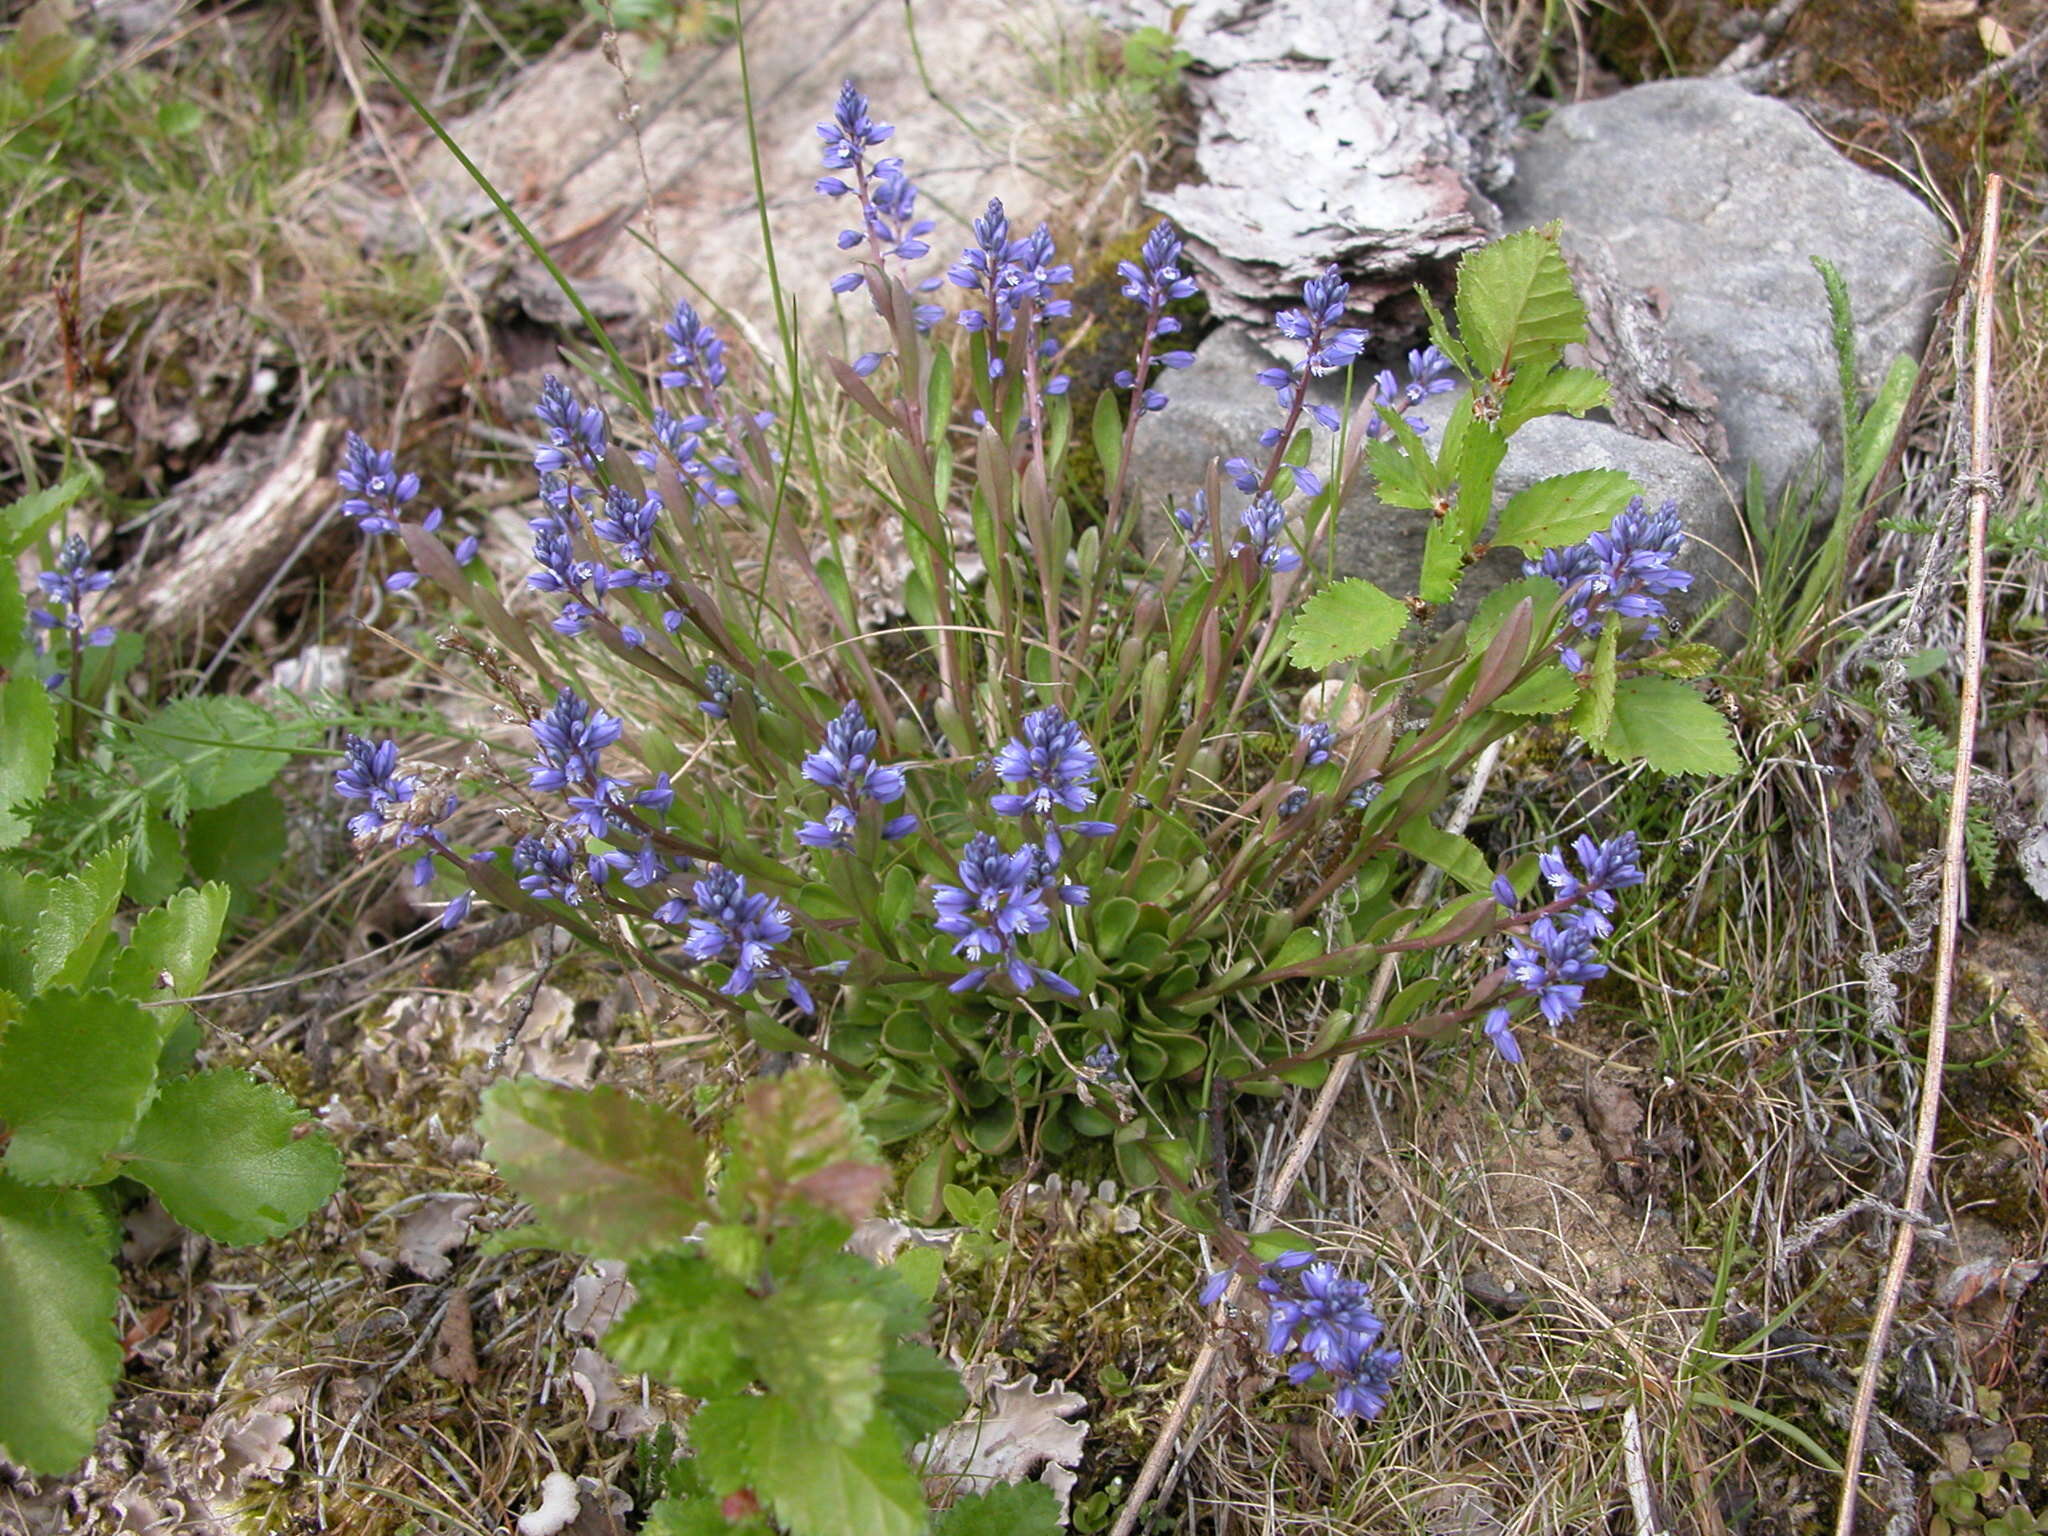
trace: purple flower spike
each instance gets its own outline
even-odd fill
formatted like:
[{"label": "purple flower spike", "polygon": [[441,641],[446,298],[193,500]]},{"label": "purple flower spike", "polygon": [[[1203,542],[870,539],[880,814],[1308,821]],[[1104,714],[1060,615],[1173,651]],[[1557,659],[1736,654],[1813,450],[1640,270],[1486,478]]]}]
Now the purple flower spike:
[{"label": "purple flower spike", "polygon": [[722,961],[731,967],[730,977],[719,989],[724,996],[738,997],[757,990],[762,981],[780,979],[791,1002],[807,1014],[814,1011],[812,999],[803,983],[773,956],[774,949],[788,940],[793,931],[788,912],[771,894],[748,892],[745,877],[722,866],[714,866],[692,888],[694,910],[683,949],[696,962]]},{"label": "purple flower spike", "polygon": [[[873,759],[878,737],[857,702],[850,702],[826,728],[824,747],[806,756],[800,770],[804,778],[832,792],[835,800],[823,820],[807,821],[798,831],[799,842],[814,849],[841,851],[850,848],[860,800],[865,799],[888,805],[902,798],[906,783],[900,770],[880,765]],[[888,819],[881,830],[884,840],[896,840],[915,829],[918,819],[911,814]]]},{"label": "purple flower spike", "polygon": [[994,770],[1004,781],[1028,785],[1025,793],[995,795],[990,806],[1001,816],[1049,816],[1056,807],[1071,811],[1083,811],[1095,802],[1096,793],[1092,786],[1099,759],[1077,724],[1066,718],[1058,706],[1049,706],[1024,717],[1020,738],[1013,738],[994,756]]},{"label": "purple flower spike", "polygon": [[543,473],[559,473],[575,464],[589,472],[602,464],[608,442],[608,421],[599,406],[583,404],[552,372],[544,376],[535,415],[547,430],[547,441],[534,453],[534,468]]},{"label": "purple flower spike", "polygon": [[1675,502],[1666,501],[1655,513],[1646,513],[1642,499],[1637,497],[1606,531],[1591,535],[1583,544],[1546,550],[1538,560],[1525,562],[1524,574],[1550,576],[1563,590],[1567,606],[1564,630],[1558,643],[1560,657],[1574,674],[1586,671],[1585,642],[1599,638],[1609,620],[1646,620],[1643,637],[1654,641],[1661,633],[1661,620],[1666,613],[1665,599],[1690,587],[1694,575],[1673,565],[1686,540]]},{"label": "purple flower spike", "polygon": [[[1321,1378],[1331,1385],[1330,1407],[1341,1415],[1372,1418],[1384,1409],[1401,1356],[1397,1351],[1377,1348],[1385,1326],[1371,1304],[1369,1287],[1309,1251],[1288,1251],[1262,1266],[1256,1286],[1268,1306],[1264,1348],[1283,1361],[1289,1381],[1302,1386]],[[1210,1277],[1201,1294],[1205,1305],[1220,1299],[1229,1284],[1231,1270]]]},{"label": "purple flower spike", "polygon": [[[974,967],[949,986],[956,993],[982,988],[993,975],[1002,974],[1020,994],[1043,984],[1065,998],[1079,997],[1078,989],[1054,972],[1029,961],[1018,952],[1019,942],[1052,926],[1048,887],[1057,878],[1042,850],[1030,847],[1006,854],[992,835],[982,832],[971,839],[957,864],[959,885],[940,884],[934,888],[935,929],[955,939],[953,953],[968,959]],[[1059,899],[1070,899],[1062,888]]]},{"label": "purple flower spike", "polygon": [[[862,158],[865,150],[878,146],[893,136],[894,125],[876,123],[870,117],[869,102],[850,79],[843,81],[831,121],[817,124],[817,132],[824,142],[823,165],[828,171],[854,167]],[[827,190],[821,181],[819,191]]]}]

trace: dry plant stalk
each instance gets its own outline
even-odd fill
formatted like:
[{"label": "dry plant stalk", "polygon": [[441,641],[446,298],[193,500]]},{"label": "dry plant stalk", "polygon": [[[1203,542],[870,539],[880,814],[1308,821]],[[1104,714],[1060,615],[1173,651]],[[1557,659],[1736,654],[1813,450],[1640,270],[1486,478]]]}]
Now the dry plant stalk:
[{"label": "dry plant stalk", "polygon": [[1994,294],[2002,177],[1988,176],[1977,243],[1969,464],[1957,487],[1968,499],[1965,631],[1953,773],[1942,857],[1937,950],[1922,1086],[1903,1210],[1873,1319],[1850,1421],[1835,1536],[1854,1536],[1859,1480],[1878,1380],[1925,1205],[1941,1099],[1966,864],[1966,830],[1983,669],[1989,514],[1998,493],[1990,446]]},{"label": "dry plant stalk", "polygon": [[[1213,1338],[1204,1343],[1123,1504],[1110,1536],[1131,1536],[1146,1501],[1161,1481],[1188,1419],[1204,1397],[1221,1352]],[[1254,1233],[1270,1229],[1287,1203],[1327,1125],[1358,1058],[1355,1052],[1338,1054],[1286,1159],[1264,1194],[1253,1202],[1249,1227]],[[1473,774],[1446,824],[1446,830],[1461,834],[1476,811],[1505,745],[1504,739],[1489,746],[1475,763]],[[1373,1018],[1383,1008],[1398,972],[1398,955],[1387,955],[1380,964],[1362,1017]],[[1416,902],[1427,902],[1442,874],[1432,865],[1418,880]],[[1217,1308],[1228,1309],[1243,1287],[1242,1275],[1234,1277]]]}]

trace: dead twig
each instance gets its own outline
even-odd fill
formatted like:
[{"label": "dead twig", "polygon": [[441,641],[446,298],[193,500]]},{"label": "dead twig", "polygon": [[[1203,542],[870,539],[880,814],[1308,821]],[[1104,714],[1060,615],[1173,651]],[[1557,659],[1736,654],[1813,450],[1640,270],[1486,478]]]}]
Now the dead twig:
[{"label": "dead twig", "polygon": [[[1924,1210],[1939,1116],[1964,884],[1967,877],[1966,835],[1983,666],[1989,516],[1999,491],[1991,460],[1991,396],[1996,256],[2003,180],[1995,174],[1987,178],[1978,242],[1974,297],[1974,348],[1968,469],[1955,487],[1968,501],[1965,629],[1953,775],[1942,856],[1936,961],[1920,1102],[1903,1207],[1911,1218]],[[1915,1243],[1917,1220],[1900,1222],[1874,1316],[1850,1421],[1835,1536],[1854,1536],[1859,1477],[1879,1377]]]}]

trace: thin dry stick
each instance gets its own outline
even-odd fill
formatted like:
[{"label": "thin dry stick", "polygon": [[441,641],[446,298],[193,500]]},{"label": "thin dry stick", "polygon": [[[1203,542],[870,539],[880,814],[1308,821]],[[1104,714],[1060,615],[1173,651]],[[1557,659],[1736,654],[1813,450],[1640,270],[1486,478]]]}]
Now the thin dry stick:
[{"label": "thin dry stick", "polygon": [[[1209,1380],[1220,1357],[1220,1348],[1213,1337],[1199,1350],[1176,1402],[1157,1435],[1136,1480],[1123,1505],[1111,1536],[1132,1536],[1145,1502],[1164,1474],[1186,1422],[1206,1392]],[[1283,1164],[1269,1184],[1267,1193],[1253,1201],[1249,1224],[1251,1232],[1269,1230],[1287,1203],[1332,1115],[1359,1055],[1347,1052],[1337,1058]],[[1478,758],[1471,778],[1445,827],[1458,834],[1469,824],[1501,755],[1504,741],[1495,741]],[[1377,1017],[1398,974],[1398,956],[1388,955],[1377,971],[1362,1017]],[[1415,889],[1416,902],[1426,902],[1442,876],[1434,867],[1425,870]],[[1237,1275],[1217,1306],[1228,1309],[1243,1283]]]},{"label": "thin dry stick", "polygon": [[1943,851],[1938,939],[1924,1071],[1911,1161],[1903,1205],[1910,1218],[1899,1224],[1873,1321],[1850,1422],[1835,1536],[1854,1536],[1859,1474],[1891,1325],[1896,1315],[1930,1181],[1930,1171],[1940,1106],[1966,862],[1965,841],[1984,652],[1986,561],[1989,513],[1997,490],[1990,456],[1992,355],[1995,315],[1993,302],[2002,178],[1994,174],[1987,179],[1977,247],[1969,465],[1963,484],[1969,503],[1964,648],[1953,775]]}]

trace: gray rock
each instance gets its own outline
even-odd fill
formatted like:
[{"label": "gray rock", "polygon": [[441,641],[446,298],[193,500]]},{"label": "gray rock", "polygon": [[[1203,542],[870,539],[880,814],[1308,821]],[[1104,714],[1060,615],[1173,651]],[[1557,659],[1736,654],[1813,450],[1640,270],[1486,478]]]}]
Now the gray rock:
[{"label": "gray rock", "polygon": [[[1528,424],[1514,436],[1497,480],[1497,505],[1541,478],[1588,468],[1619,468],[1637,481],[1651,505],[1677,500],[1696,547],[1685,564],[1696,573],[1694,607],[1730,585],[1744,546],[1733,505],[1712,463],[1700,454],[1670,441],[1637,437],[1603,421],[1550,416]],[[1280,420],[1274,396],[1253,381],[1256,373],[1279,358],[1243,327],[1224,326],[1200,344],[1195,365],[1165,383],[1173,398],[1167,411],[1138,434],[1131,473],[1155,537],[1164,536],[1163,507],[1183,503],[1202,484],[1211,458],[1255,457],[1258,432]],[[1339,510],[1333,536],[1340,573],[1363,577],[1399,596],[1414,593],[1428,524],[1426,512],[1385,506],[1371,494],[1368,474],[1361,472],[1359,485]],[[1521,574],[1521,554],[1503,550],[1490,554],[1468,573],[1452,611],[1467,614],[1486,593]],[[1415,412],[1438,431],[1460,396],[1434,396]],[[1341,407],[1341,381],[1324,381],[1320,397]],[[1234,509],[1241,498],[1225,483],[1226,504]]]},{"label": "gray rock", "polygon": [[1192,58],[1186,86],[1198,113],[1197,178],[1148,200],[1181,226],[1197,259],[1216,279],[1208,296],[1221,313],[1263,320],[1272,302],[1294,299],[1303,281],[1335,261],[1357,282],[1396,292],[1429,266],[1482,242],[1498,229],[1498,214],[1485,194],[1506,179],[1514,120],[1505,69],[1476,14],[1444,0],[1197,0],[1092,0],[1092,8],[1121,28],[1159,26]]},{"label": "gray rock", "polygon": [[1866,388],[1873,386],[1896,355],[1917,352],[1950,278],[1950,242],[1941,219],[1903,187],[1849,163],[1794,109],[1724,81],[1690,80],[1645,84],[1602,100],[1562,108],[1517,152],[1518,174],[1498,202],[1515,228],[1561,219],[1568,233],[1604,240],[1622,281],[1656,296],[1671,339],[1694,360],[1715,396],[1733,462],[1759,465],[1769,486],[1780,487],[1824,449],[1836,456],[1835,368],[1823,287],[1808,258],[1822,255],[1843,272],[1856,314],[1860,365]]}]

